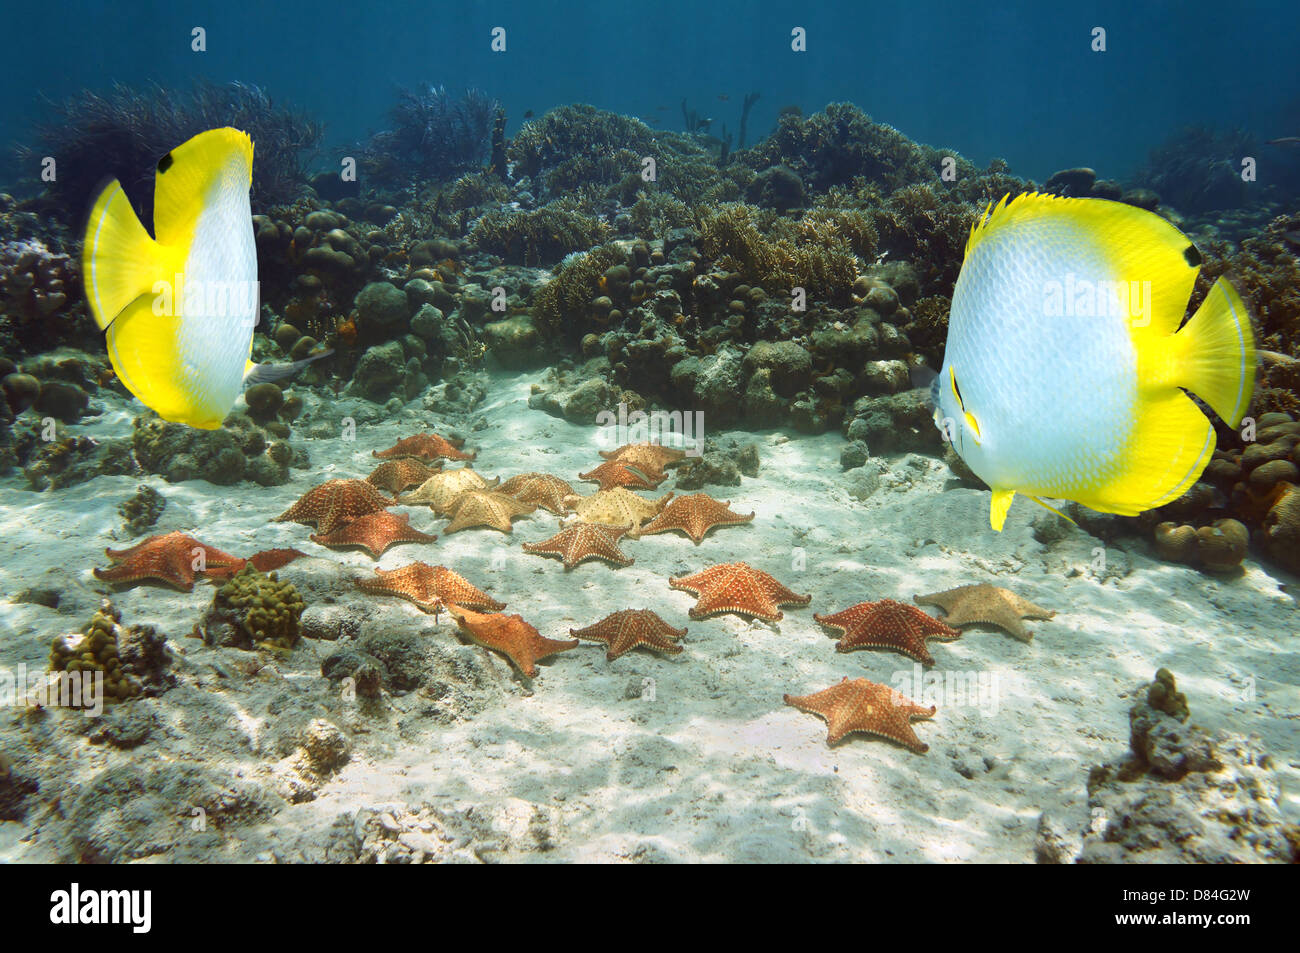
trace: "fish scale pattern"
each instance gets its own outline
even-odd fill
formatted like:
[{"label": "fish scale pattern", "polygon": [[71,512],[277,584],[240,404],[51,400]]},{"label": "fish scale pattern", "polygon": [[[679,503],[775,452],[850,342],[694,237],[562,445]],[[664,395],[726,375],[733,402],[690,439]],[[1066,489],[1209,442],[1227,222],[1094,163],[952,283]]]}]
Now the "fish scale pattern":
[{"label": "fish scale pattern", "polygon": [[[956,447],[973,470],[993,487],[1015,487],[1037,495],[1074,496],[1115,476],[1121,470],[1124,449],[1133,427],[1137,399],[1136,356],[1124,312],[1113,294],[1087,293],[1118,279],[1101,243],[1067,221],[1052,219],[989,235],[974,248],[962,270],[954,292],[945,362],[939,382],[940,411],[958,423]],[[954,371],[965,407],[978,421],[980,442],[965,421],[948,380]]]}]

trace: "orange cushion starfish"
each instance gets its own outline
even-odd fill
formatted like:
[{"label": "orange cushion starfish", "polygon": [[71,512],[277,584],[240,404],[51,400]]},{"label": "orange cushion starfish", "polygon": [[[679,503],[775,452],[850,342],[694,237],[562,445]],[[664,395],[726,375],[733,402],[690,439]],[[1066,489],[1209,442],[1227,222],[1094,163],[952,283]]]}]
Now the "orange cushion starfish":
[{"label": "orange cushion starfish", "polygon": [[811,600],[811,595],[798,595],[766,573],[752,568],[744,563],[717,564],[691,576],[669,579],[670,587],[694,593],[699,597],[696,606],[689,611],[690,618],[702,619],[714,614],[729,612],[747,615],[771,621],[782,620],[783,614],[778,607],[782,605],[807,605]]},{"label": "orange cushion starfish", "polygon": [[826,615],[814,614],[813,618],[823,625],[840,630],[845,635],[836,645],[837,651],[845,652],[860,648],[882,648],[897,651],[928,666],[935,663],[925,643],[930,638],[949,640],[960,638],[961,632],[915,607],[889,599],[874,602],[863,602],[836,613]]},{"label": "orange cushion starfish", "polygon": [[841,682],[817,693],[805,696],[783,695],[786,704],[825,719],[828,724],[828,744],[832,745],[851,732],[860,732],[877,735],[899,743],[918,753],[927,752],[928,745],[920,741],[911,726],[911,720],[931,718],[936,712],[935,706],[923,707],[906,698],[892,688],[860,678],[850,681],[846,676]]},{"label": "orange cushion starfish", "polygon": [[577,646],[578,640],[565,641],[545,638],[519,615],[486,614],[452,605],[448,609],[457,620],[461,630],[478,644],[503,654],[530,680],[536,675],[536,661]]},{"label": "orange cushion starfish", "polygon": [[111,582],[134,582],[150,579],[160,580],[185,591],[192,591],[196,575],[211,570],[214,576],[222,576],[222,570],[236,571],[244,565],[245,560],[204,544],[180,531],[150,537],[135,546],[121,550],[105,549],[106,554],[115,564],[105,569],[94,568],[95,578]]},{"label": "orange cushion starfish", "polygon": [[569,507],[564,501],[567,496],[573,495],[573,489],[568,483],[553,475],[537,472],[531,472],[512,477],[497,487],[497,491],[513,497],[521,502],[539,505],[552,512],[561,515],[568,513]]},{"label": "orange cushion starfish", "polygon": [[311,541],[333,548],[360,547],[369,551],[373,558],[377,558],[391,546],[400,542],[432,543],[437,537],[419,531],[409,525],[410,517],[406,514],[395,514],[385,510],[363,516],[336,528],[328,534],[315,534],[310,537]]},{"label": "orange cushion starfish", "polygon": [[403,458],[387,461],[379,465],[365,480],[371,484],[392,494],[397,494],[412,486],[418,486],[440,471],[441,461],[437,467],[431,467],[417,459],[409,458]]},{"label": "orange cushion starfish", "polygon": [[746,516],[733,512],[729,507],[729,502],[719,501],[701,492],[672,499],[658,516],[641,529],[642,536],[676,530],[684,532],[698,545],[712,527],[722,525],[732,525],[750,522],[755,518],[754,512]]},{"label": "orange cushion starfish", "polygon": [[667,624],[653,611],[645,609],[634,610],[629,609],[612,613],[594,624],[580,629],[570,629],[570,634],[578,638],[603,642],[608,646],[607,661],[612,661],[628,651],[640,647],[671,655],[680,653],[683,647],[675,643],[687,633],[687,628],[676,629]]},{"label": "orange cushion starfish", "polygon": [[381,493],[371,484],[359,479],[333,479],[310,490],[275,521],[293,521],[306,524],[315,523],[319,533],[327,534],[337,527],[358,517],[382,510],[395,502]]},{"label": "orange cushion starfish", "polygon": [[394,570],[375,569],[375,577],[358,579],[357,586],[367,592],[399,596],[407,599],[426,611],[436,612],[446,605],[457,605],[497,611],[506,608],[505,603],[498,602],[470,583],[461,575],[443,566],[433,566],[418,561]]},{"label": "orange cushion starfish", "polygon": [[426,462],[441,458],[456,460],[474,460],[476,453],[464,453],[449,441],[436,433],[420,433],[398,441],[393,447],[383,451],[373,451],[372,456],[381,459],[393,459],[405,457],[413,457]]},{"label": "orange cushion starfish", "polygon": [[591,523],[578,523],[567,527],[548,539],[537,543],[526,543],[521,547],[527,552],[542,555],[554,555],[562,558],[566,571],[588,559],[597,558],[622,566],[630,565],[635,561],[623,553],[618,544],[619,539],[629,531],[627,527],[614,527]]},{"label": "orange cushion starfish", "polygon": [[667,478],[665,474],[645,471],[623,461],[606,461],[587,473],[579,473],[579,480],[597,482],[601,491],[618,487],[631,487],[635,489],[654,489]]},{"label": "orange cushion starfish", "polygon": [[663,476],[664,467],[682,461],[686,455],[685,451],[647,442],[638,444],[627,444],[611,451],[601,451],[599,455],[607,460],[615,460],[630,464],[655,476]]}]

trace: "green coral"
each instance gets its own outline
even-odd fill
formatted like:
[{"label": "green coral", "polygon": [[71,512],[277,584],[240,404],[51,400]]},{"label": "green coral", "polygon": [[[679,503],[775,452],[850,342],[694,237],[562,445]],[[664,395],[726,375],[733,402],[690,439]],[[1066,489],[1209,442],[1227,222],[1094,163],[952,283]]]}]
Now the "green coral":
[{"label": "green coral", "polygon": [[509,263],[531,265],[557,261],[567,254],[587,248],[604,240],[609,232],[609,226],[583,211],[578,200],[563,197],[534,210],[493,209],[478,219],[469,236],[482,250],[501,256]]},{"label": "green coral", "polygon": [[104,673],[104,698],[109,701],[120,701],[139,696],[144,691],[139,675],[131,663],[122,661],[119,655],[120,613],[106,599],[94,614],[83,632],[70,635],[63,635],[54,640],[49,658],[50,672],[85,673]]},{"label": "green coral", "polygon": [[545,333],[576,337],[584,331],[588,321],[595,312],[595,300],[603,295],[602,281],[608,269],[627,263],[627,252],[618,244],[607,244],[568,258],[556,267],[553,278],[536,292],[533,299],[533,318]]},{"label": "green coral", "polygon": [[862,265],[854,251],[854,243],[869,253],[874,246],[873,227],[861,215],[816,208],[794,222],[742,203],[731,203],[703,213],[699,221],[700,248],[707,257],[741,276],[746,283],[774,291],[803,287],[811,298],[843,304],[849,303],[852,286]]},{"label": "green coral", "polygon": [[1149,706],[1182,721],[1186,721],[1190,713],[1185,695],[1177,690],[1174,676],[1169,670],[1162,668],[1156,672],[1154,681],[1147,688],[1147,702]]},{"label": "green coral", "polygon": [[509,200],[509,190],[497,176],[482,172],[473,172],[464,175],[454,181],[443,193],[444,202],[450,209],[458,211],[492,203],[503,203]]},{"label": "green coral", "polygon": [[781,115],[777,130],[765,140],[741,155],[741,160],[756,170],[778,165],[789,166],[811,191],[822,191],[834,185],[845,185],[858,176],[880,185],[888,192],[916,182],[938,181],[941,152],[919,145],[891,127],[873,121],[855,105],[848,103],[831,103],[821,112],[808,117],[788,112]]},{"label": "green coral", "polygon": [[214,598],[214,608],[231,612],[238,618],[243,631],[254,643],[278,649],[292,649],[300,639],[299,621],[305,605],[297,589],[292,583],[279,581],[276,573],[264,574],[248,564],[218,590]]}]

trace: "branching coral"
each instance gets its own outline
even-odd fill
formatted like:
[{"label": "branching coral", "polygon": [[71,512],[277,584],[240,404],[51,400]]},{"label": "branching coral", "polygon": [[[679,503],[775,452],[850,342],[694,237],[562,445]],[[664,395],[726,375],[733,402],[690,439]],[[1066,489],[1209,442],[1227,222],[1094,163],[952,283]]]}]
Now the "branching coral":
[{"label": "branching coral", "polygon": [[396,103],[390,111],[391,128],[373,135],[361,150],[361,165],[368,184],[402,188],[425,182],[449,180],[463,173],[485,167],[490,158],[492,132],[500,105],[481,90],[470,89],[458,98],[451,97],[444,88],[423,84],[414,90],[399,90]]},{"label": "branching coral", "polygon": [[888,192],[912,183],[938,180],[938,154],[913,142],[890,126],[874,122],[856,106],[848,103],[832,103],[821,112],[806,118],[793,112],[783,112],[776,132],[742,155],[745,163],[757,171],[779,164],[789,166],[810,190],[822,191],[833,185],[849,183],[854,177],[861,176],[880,185]]},{"label": "branching coral", "polygon": [[140,90],[117,84],[106,94],[85,91],[49,109],[50,118],[38,128],[34,141],[18,150],[18,159],[29,169],[36,169],[44,156],[55,157],[58,177],[46,186],[49,197],[67,222],[77,221],[84,214],[95,187],[108,176],[119,179],[146,221],[152,221],[152,188],[155,166],[161,156],[201,131],[231,125],[248,133],[255,144],[252,196],[255,211],[292,200],[305,180],[302,159],[320,143],[323,130],[321,124],[291,109],[277,105],[259,87],[238,83],[223,85],[200,83],[187,96],[155,86]]},{"label": "branching coral", "polygon": [[1161,145],[1151,151],[1148,161],[1136,176],[1136,184],[1156,191],[1164,203],[1188,214],[1192,214],[1239,207],[1246,201],[1248,187],[1240,177],[1242,157],[1258,155],[1257,143],[1251,135],[1240,130],[1219,130],[1204,126],[1191,126],[1173,134]]},{"label": "branching coral", "polygon": [[502,256],[508,263],[534,265],[553,262],[572,252],[584,250],[604,239],[609,231],[608,225],[585,213],[577,199],[557,199],[535,210],[492,209],[480,218],[470,231],[470,237],[481,249]]},{"label": "branching coral", "polygon": [[602,281],[608,268],[627,264],[627,251],[615,244],[607,244],[570,257],[557,266],[554,277],[536,292],[533,301],[533,316],[539,327],[549,335],[576,338],[584,332],[595,301],[602,293]]},{"label": "branching coral", "polygon": [[817,209],[793,223],[745,204],[726,204],[714,211],[705,211],[699,221],[701,251],[708,257],[741,276],[746,282],[774,292],[803,286],[811,297],[846,304],[862,263],[854,254],[854,241],[869,252],[874,243],[870,224],[859,214]]}]

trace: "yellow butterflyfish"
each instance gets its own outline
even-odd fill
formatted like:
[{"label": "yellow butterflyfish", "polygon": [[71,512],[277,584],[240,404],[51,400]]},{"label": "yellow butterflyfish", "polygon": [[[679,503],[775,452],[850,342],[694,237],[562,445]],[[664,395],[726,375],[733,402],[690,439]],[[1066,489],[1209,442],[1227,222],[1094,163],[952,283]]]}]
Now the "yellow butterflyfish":
[{"label": "yellow butterflyfish", "polygon": [[1131,515],[1174,501],[1200,477],[1216,446],[1210,419],[1187,394],[1194,394],[1234,427],[1247,411],[1254,388],[1256,356],[1249,313],[1232,285],[1220,277],[1186,325],[1181,324],[1201,260],[1193,244],[1171,223],[1148,211],[1110,200],[1027,194],[986,209],[972,229],[952,301],[944,364],[930,386],[936,424],[961,458],[992,490],[990,525],[1001,531],[1014,494],[1070,500],[1101,512]]},{"label": "yellow butterflyfish", "polygon": [[114,179],[99,192],[91,207],[83,243],[82,264],[87,299],[98,326],[107,332],[107,349],[114,369],[130,392],[165,419],[208,430],[220,427],[242,388],[256,381],[286,377],[308,362],[258,366],[249,360],[259,309],[256,254],[250,204],[254,144],[246,133],[229,127],[205,131],[170,151],[156,165],[153,238],[136,215],[120,183]]}]

